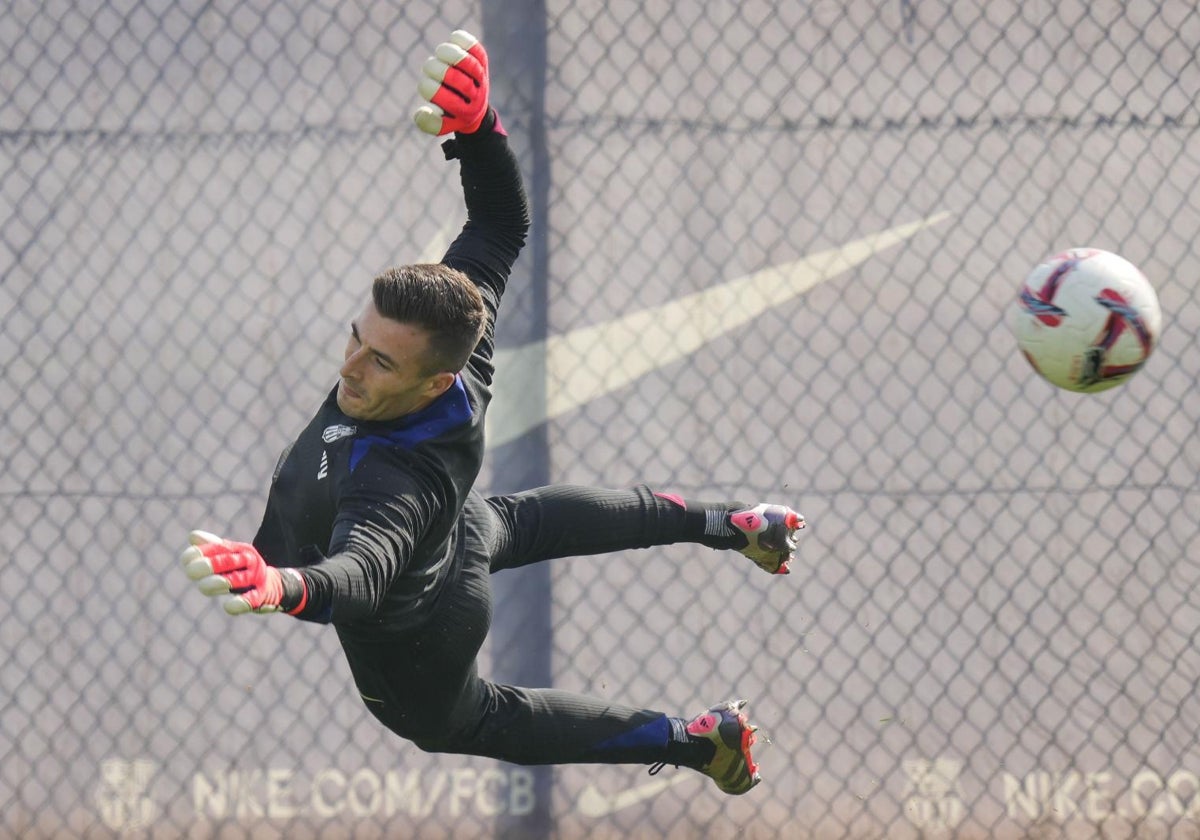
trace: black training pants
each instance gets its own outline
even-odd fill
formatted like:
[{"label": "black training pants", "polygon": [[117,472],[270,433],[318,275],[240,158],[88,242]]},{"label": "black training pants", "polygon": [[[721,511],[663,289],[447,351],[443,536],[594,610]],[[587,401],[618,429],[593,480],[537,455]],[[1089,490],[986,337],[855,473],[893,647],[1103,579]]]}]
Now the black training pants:
[{"label": "black training pants", "polygon": [[626,707],[567,691],[498,685],[480,678],[475,659],[489,629],[492,607],[489,574],[558,557],[597,554],[684,541],[684,520],[681,507],[655,497],[647,487],[618,491],[560,485],[488,499],[473,494],[464,508],[459,548],[462,564],[456,579],[448,584],[429,620],[417,628],[363,642],[361,633],[339,634],[357,685],[367,707],[388,728],[427,751],[487,756],[519,764],[600,763],[652,763],[665,760],[671,720],[661,712]]}]

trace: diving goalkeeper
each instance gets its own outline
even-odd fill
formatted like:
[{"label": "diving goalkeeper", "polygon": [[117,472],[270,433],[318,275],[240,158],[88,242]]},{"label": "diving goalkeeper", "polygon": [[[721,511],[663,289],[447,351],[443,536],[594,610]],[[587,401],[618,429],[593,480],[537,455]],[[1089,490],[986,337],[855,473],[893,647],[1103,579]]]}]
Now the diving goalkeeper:
[{"label": "diving goalkeeper", "polygon": [[489,103],[488,55],[475,37],[456,30],[425,64],[417,90],[429,103],[416,112],[417,127],[432,135],[454,134],[443,144],[446,159],[458,161],[468,220],[440,263],[400,266],[375,277],[363,306],[351,321],[338,382],[276,467],[260,529],[250,544],[194,530],[180,561],[203,595],[221,598],[229,615],[276,612],[334,626],[365,707],[386,727],[426,751],[482,755],[520,764],[619,763],[686,766],[710,776],[724,793],[743,794],[761,780],[750,750],[756,738],[739,700],[721,703],[690,719],[611,703],[566,691],[494,684],[478,675],[476,658],[488,630],[492,610],[489,574],[546,560],[685,542],[739,551],[769,573],[787,573],[803,518],[783,505],[696,501],[643,486],[627,490],[555,486],[486,499],[472,489],[482,462],[484,417],[491,396],[494,319],[530,223],[521,177],[499,117]]}]

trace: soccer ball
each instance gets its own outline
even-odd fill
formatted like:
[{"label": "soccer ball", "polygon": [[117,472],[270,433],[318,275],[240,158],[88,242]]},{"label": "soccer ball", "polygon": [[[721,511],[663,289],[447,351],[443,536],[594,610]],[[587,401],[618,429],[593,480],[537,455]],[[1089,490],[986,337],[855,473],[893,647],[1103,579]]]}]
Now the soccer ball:
[{"label": "soccer ball", "polygon": [[1039,264],[1029,273],[1009,314],[1009,324],[1021,350],[1036,372],[1054,385],[1075,392],[1099,392],[1124,383],[1144,365],[1156,345],[1161,327],[1161,309],[1152,285],[1134,265],[1114,253],[1092,248],[1075,248],[1056,255]]}]

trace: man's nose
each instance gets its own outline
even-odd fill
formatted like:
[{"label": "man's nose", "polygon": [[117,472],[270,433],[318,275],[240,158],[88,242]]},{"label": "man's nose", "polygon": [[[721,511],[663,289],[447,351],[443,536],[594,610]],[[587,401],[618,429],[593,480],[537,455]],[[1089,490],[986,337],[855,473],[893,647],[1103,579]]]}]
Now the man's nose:
[{"label": "man's nose", "polygon": [[360,349],[346,357],[340,371],[341,376],[348,378],[354,378],[361,366],[361,361],[364,356],[364,352]]}]

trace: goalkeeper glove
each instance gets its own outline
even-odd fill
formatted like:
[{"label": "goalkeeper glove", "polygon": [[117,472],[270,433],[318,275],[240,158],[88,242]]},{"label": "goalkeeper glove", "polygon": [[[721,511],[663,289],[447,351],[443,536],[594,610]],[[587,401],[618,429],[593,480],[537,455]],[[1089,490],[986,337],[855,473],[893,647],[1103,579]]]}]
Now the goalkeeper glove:
[{"label": "goalkeeper glove", "polygon": [[253,545],[223,539],[213,534],[197,530],[189,534],[190,545],[180,556],[187,577],[194,582],[202,593],[210,597],[224,596],[224,610],[231,615],[240,615],[248,612],[267,613],[283,610],[291,614],[300,613],[307,601],[307,587],[301,574],[293,569],[278,569],[268,565]]},{"label": "goalkeeper glove", "polygon": [[452,132],[468,134],[478,131],[488,112],[489,83],[487,54],[477,38],[464,30],[455,30],[448,41],[437,46],[434,56],[428,59],[423,66],[423,76],[418,85],[418,93],[432,104],[422,106],[415,112],[414,119],[420,129],[430,134],[439,136]]}]

